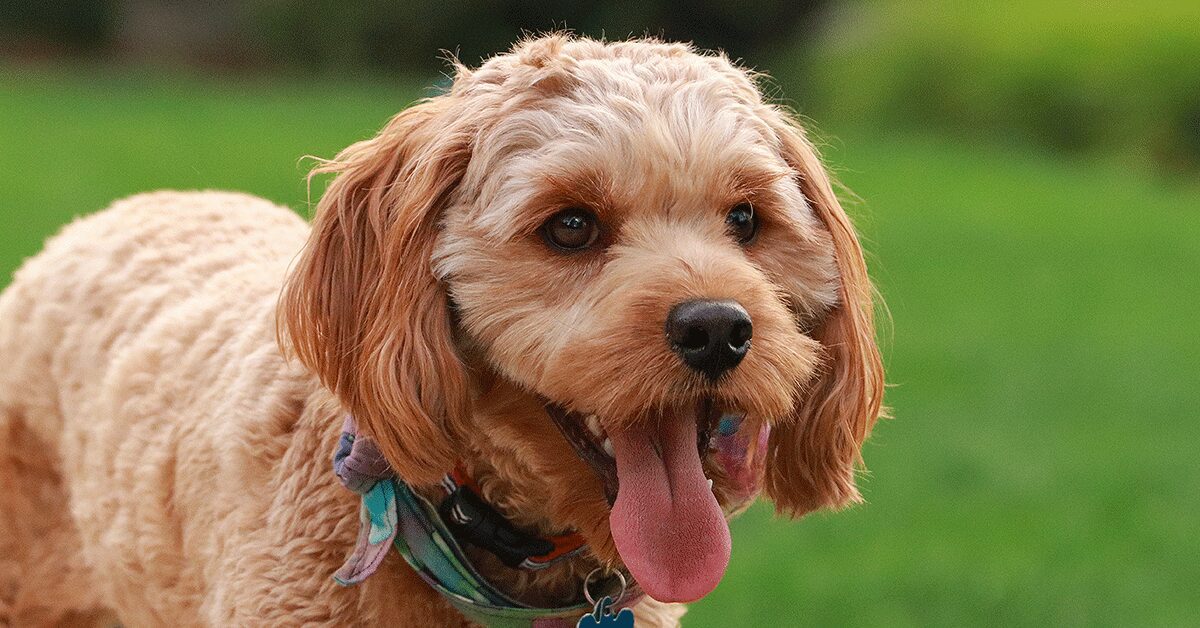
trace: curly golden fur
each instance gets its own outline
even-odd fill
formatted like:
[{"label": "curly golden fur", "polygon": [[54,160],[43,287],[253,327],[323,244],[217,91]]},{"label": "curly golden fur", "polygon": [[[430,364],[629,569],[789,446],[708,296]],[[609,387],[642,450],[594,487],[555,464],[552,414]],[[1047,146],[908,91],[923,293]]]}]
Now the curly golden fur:
[{"label": "curly golden fur", "polygon": [[[0,455],[0,625],[121,621],[127,625],[464,624],[394,553],[365,585],[341,589],[329,578],[354,543],[357,497],[338,486],[328,467],[343,412],[349,411],[408,483],[428,488],[458,462],[477,479],[486,500],[521,526],[546,534],[579,531],[590,551],[539,573],[513,571],[481,551],[474,555],[484,573],[530,603],[557,604],[579,592],[581,576],[598,564],[620,569],[601,482],[546,417],[546,401],[597,415],[610,430],[635,425],[706,397],[771,427],[763,489],[781,512],[794,516],[859,500],[854,479],[860,448],[879,412],[884,381],[872,323],[872,293],[859,243],[810,142],[788,114],[762,99],[751,75],[722,57],[650,40],[611,43],[554,35],[526,41],[474,69],[458,67],[452,88],[399,113],[374,137],[351,146],[316,171],[336,174],[320,201],[311,230],[290,212],[253,197],[226,193],[158,193],[136,196],[69,226],[22,268],[0,301]],[[663,340],[663,322],[673,305],[691,298],[736,299],[754,320],[753,347],[738,367],[713,383],[688,370]],[[569,256],[544,244],[538,226],[568,205],[590,208],[603,224],[599,245]],[[743,248],[726,233],[725,211],[748,201],[762,223],[756,241]],[[676,625],[684,607],[647,598],[636,608],[640,626]],[[728,514],[737,509],[715,469],[717,499]]]}]

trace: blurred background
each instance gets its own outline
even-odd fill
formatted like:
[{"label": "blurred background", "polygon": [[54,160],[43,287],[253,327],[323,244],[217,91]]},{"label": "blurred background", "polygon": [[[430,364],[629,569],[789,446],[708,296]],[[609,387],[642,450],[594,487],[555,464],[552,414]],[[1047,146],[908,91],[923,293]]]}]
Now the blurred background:
[{"label": "blurred background", "polygon": [[706,0],[681,6],[660,0],[598,2],[461,0],[310,0],[86,0],[64,1],[0,0],[0,284],[60,226],[121,196],[157,188],[222,188],[254,192],[308,214],[303,155],[328,156],[377,130],[389,116],[445,82],[444,50],[473,65],[526,33],[559,28],[614,39],[648,33],[720,50],[771,76],[766,92],[802,113],[821,141],[869,250],[873,274],[891,311],[882,328],[895,419],[881,423],[866,449],[865,505],[792,523],[776,520],[763,504],[734,523],[734,559],[723,585],[688,614],[686,626],[1195,625],[1200,619],[1200,462],[1200,324],[1200,2],[797,0]]}]

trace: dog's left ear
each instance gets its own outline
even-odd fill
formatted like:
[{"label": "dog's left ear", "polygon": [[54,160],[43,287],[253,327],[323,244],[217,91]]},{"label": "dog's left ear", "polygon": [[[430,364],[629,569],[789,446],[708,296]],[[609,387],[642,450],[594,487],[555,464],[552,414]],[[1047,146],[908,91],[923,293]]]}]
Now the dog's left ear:
[{"label": "dog's left ear", "polygon": [[873,290],[868,277],[862,250],[852,224],[835,196],[829,178],[815,150],[800,127],[785,114],[772,108],[767,117],[779,140],[783,155],[796,172],[803,195],[832,238],[840,282],[839,302],[812,333],[825,350],[823,365],[814,381],[805,389],[792,416],[774,427],[769,440],[765,489],[779,512],[796,517],[821,508],[842,506],[862,500],[855,484],[855,468],[861,461],[860,449],[880,413],[884,384],[882,362],[876,342],[873,320]]},{"label": "dog's left ear", "polygon": [[453,436],[469,415],[468,377],[452,343],[452,328],[446,291],[433,275],[431,257],[441,212],[463,175],[470,153],[470,115],[459,97],[449,94],[422,101],[395,116],[376,137],[352,145],[313,172],[335,174],[317,208],[312,233],[281,294],[279,313],[281,337],[290,339],[291,349],[341,401],[403,479],[417,484],[437,482],[456,461]]}]

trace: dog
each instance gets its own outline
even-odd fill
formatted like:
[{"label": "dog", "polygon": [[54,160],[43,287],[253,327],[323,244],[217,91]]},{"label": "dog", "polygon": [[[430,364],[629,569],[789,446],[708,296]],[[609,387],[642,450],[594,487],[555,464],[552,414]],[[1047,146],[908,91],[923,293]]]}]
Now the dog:
[{"label": "dog", "polygon": [[[858,239],[805,132],[784,110],[762,98],[754,75],[720,55],[647,38],[613,43],[559,34],[528,39],[472,70],[456,64],[453,86],[398,113],[376,136],[352,145],[314,170],[332,175],[310,226],[292,212],[250,195],[216,192],[158,192],[134,196],[67,226],[18,271],[0,306],[0,622],[12,625],[471,625],[476,622],[397,551],[382,551],[351,587],[330,578],[359,542],[373,543],[370,499],[339,484],[329,460],[369,446],[385,470],[367,485],[407,504],[437,505],[470,486],[473,507],[496,531],[459,541],[462,560],[517,607],[586,606],[602,579],[615,589],[594,618],[628,608],[641,626],[676,626],[686,604],[716,587],[731,555],[727,520],[762,493],[789,517],[854,503],[861,446],[880,412],[884,378],[873,326],[873,294]],[[566,554],[529,570],[488,549],[487,538],[512,546],[576,539]],[[472,520],[457,501],[446,519],[424,513],[450,527]]]}]

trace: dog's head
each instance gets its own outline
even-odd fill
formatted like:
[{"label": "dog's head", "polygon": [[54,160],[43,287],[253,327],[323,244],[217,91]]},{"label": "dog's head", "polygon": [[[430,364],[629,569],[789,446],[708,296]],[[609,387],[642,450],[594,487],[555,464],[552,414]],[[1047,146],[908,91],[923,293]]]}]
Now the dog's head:
[{"label": "dog's head", "polygon": [[[854,475],[861,445],[878,413],[883,386],[872,321],[871,292],[860,246],[812,146],[786,114],[764,101],[750,76],[721,56],[700,55],[684,45],[642,41],[611,43],[552,36],[523,43],[474,71],[460,67],[451,90],[399,113],[377,136],[348,148],[323,169],[336,173],[317,210],[312,237],[285,290],[280,313],[298,356],[336,393],[404,479],[417,484],[435,482],[482,439],[507,439],[514,466],[533,470],[550,516],[585,533],[601,561],[625,563],[649,594],[663,600],[692,600],[710,591],[724,571],[730,548],[724,514],[742,505],[749,472],[751,493],[761,484],[781,512],[796,515],[857,500]],[[504,430],[505,410],[483,411],[497,387],[506,387],[551,408]],[[742,449],[731,458],[709,449],[709,437],[721,416],[741,417]]]}]

